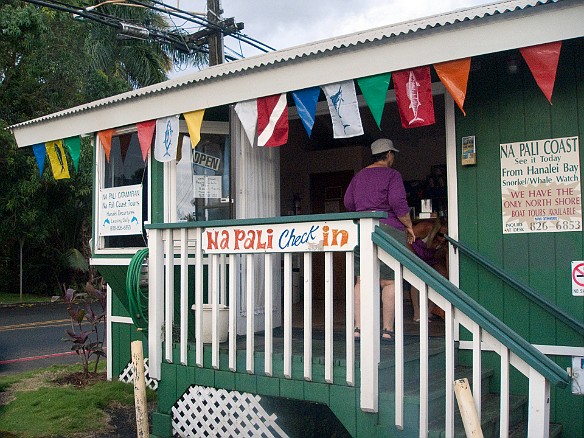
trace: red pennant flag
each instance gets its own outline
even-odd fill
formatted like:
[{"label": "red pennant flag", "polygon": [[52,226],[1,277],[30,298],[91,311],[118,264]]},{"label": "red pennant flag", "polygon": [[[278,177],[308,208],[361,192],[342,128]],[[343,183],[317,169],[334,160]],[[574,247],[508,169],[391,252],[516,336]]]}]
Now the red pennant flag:
[{"label": "red pennant flag", "polygon": [[266,147],[280,146],[287,143],[288,137],[288,108],[287,104],[286,93],[269,96],[257,99],[258,121],[257,126],[258,142],[258,146],[268,146]]},{"label": "red pennant flag", "polygon": [[463,108],[466,95],[468,79],[470,70],[471,58],[465,58],[457,60],[438,63],[433,65],[441,81],[465,116],[467,116]]},{"label": "red pennant flag", "polygon": [[120,141],[120,145],[122,162],[125,162],[126,156],[130,145],[132,134],[124,134],[119,137]]},{"label": "red pennant flag", "polygon": [[533,76],[541,90],[551,104],[551,100],[555,81],[562,41],[549,43],[519,49],[522,55],[529,67]]},{"label": "red pennant flag", "polygon": [[430,70],[430,66],[426,66],[413,69],[400,71],[392,73],[397,102],[403,127],[408,128],[430,125],[435,123],[433,100],[431,83]]},{"label": "red pennant flag", "polygon": [[148,121],[137,123],[137,127],[138,137],[142,154],[143,160],[145,161],[151,146],[156,124],[156,119]]},{"label": "red pennant flag", "polygon": [[109,129],[107,130],[100,131],[99,130],[98,135],[106,156],[106,161],[109,162],[111,149],[111,143],[114,130],[113,129]]}]

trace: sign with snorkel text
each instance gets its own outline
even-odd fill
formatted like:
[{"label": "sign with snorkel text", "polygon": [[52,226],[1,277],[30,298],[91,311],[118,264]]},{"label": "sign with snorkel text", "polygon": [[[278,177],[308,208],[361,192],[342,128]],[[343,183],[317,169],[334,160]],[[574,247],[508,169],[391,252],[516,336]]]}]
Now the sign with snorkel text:
[{"label": "sign with snorkel text", "polygon": [[241,253],[272,253],[295,252],[328,251],[352,251],[358,242],[358,227],[352,220],[346,221],[314,222],[225,227],[217,228],[206,228],[203,232],[203,251],[208,254]]},{"label": "sign with snorkel text", "polygon": [[500,144],[502,208],[503,234],[549,232],[582,231],[582,214],[579,149],[579,138],[575,136],[569,137]]}]

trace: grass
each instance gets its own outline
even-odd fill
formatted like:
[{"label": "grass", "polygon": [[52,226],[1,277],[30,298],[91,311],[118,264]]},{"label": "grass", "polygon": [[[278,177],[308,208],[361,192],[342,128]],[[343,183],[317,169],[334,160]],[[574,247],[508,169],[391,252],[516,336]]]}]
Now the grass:
[{"label": "grass", "polygon": [[[89,432],[99,430],[106,431],[108,426],[106,409],[116,406],[132,406],[134,402],[133,385],[115,381],[97,380],[82,388],[56,383],[57,379],[82,370],[78,364],[72,366],[54,366],[44,370],[23,373],[0,378],[0,436],[8,436],[22,438],[35,438],[56,436],[61,437],[86,436]],[[147,390],[149,402],[156,397],[154,391]],[[102,366],[100,372],[105,373]]]},{"label": "grass", "polygon": [[46,296],[39,295],[33,294],[23,294],[22,301],[21,301],[19,293],[12,293],[0,292],[0,304],[10,304],[27,303],[50,302],[51,298]]}]

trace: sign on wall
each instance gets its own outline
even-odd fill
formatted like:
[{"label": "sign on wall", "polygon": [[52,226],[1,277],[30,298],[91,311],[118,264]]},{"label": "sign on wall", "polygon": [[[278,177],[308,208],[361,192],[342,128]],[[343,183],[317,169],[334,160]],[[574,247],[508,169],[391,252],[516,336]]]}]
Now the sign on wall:
[{"label": "sign on wall", "polygon": [[358,242],[358,227],[352,220],[347,221],[292,223],[234,227],[212,228],[206,228],[203,233],[203,250],[208,254],[241,253],[299,252],[322,251],[352,251]]},{"label": "sign on wall", "polygon": [[102,189],[99,192],[99,228],[98,232],[99,236],[130,235],[142,234],[142,185],[134,185]]},{"label": "sign on wall", "polygon": [[502,208],[503,234],[547,232],[582,231],[582,211],[578,136],[560,138],[500,144]]},{"label": "sign on wall", "polygon": [[571,264],[572,293],[573,296],[584,296],[584,261],[572,261]]}]

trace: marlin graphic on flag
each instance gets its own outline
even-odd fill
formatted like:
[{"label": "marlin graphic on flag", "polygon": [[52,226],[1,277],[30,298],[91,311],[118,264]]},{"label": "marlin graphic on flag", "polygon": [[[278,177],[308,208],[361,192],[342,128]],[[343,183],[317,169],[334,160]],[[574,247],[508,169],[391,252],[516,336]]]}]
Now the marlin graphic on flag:
[{"label": "marlin graphic on flag", "polygon": [[326,97],[333,126],[334,138],[347,138],[364,134],[355,88],[353,80],[343,82],[325,85],[321,87]]},{"label": "marlin graphic on flag", "polygon": [[156,131],[154,156],[157,161],[164,162],[170,161],[176,159],[179,133],[179,115],[167,117],[156,120]]},{"label": "marlin graphic on flag", "polygon": [[399,71],[392,74],[401,121],[404,128],[417,127],[435,124],[434,110],[431,83],[430,70],[429,66],[407,70]]}]

